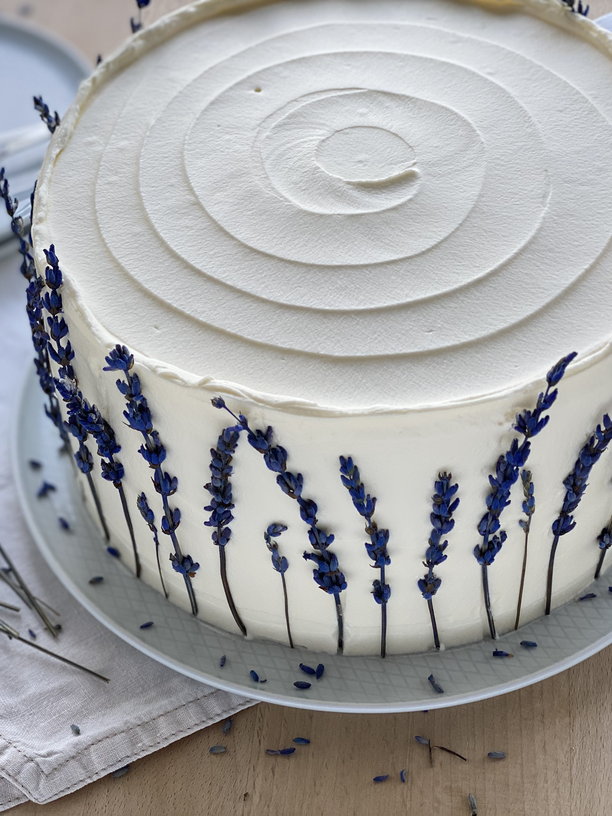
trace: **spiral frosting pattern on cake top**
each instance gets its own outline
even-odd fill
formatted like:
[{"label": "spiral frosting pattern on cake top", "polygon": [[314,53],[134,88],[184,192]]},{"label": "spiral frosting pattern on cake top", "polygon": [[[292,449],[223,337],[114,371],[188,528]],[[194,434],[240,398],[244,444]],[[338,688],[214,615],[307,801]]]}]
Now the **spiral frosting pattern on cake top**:
[{"label": "spiral frosting pattern on cake top", "polygon": [[[524,4],[530,15],[498,3],[499,11],[442,0],[350,0],[285,0],[231,14],[215,13],[233,5],[202,3],[195,8],[202,21],[167,39],[161,23],[136,41],[148,51],[131,64],[124,54],[109,62],[72,114],[74,126],[43,180],[51,205],[36,229],[44,244],[50,235],[63,259],[67,279],[88,306],[88,319],[159,364],[234,383],[237,390],[263,398],[272,393],[305,404],[351,410],[383,405],[399,408],[456,401],[504,389],[539,377],[566,348],[602,349],[610,337],[609,318],[598,304],[612,300],[610,238],[612,231],[612,65],[604,36],[598,50],[591,25],[550,0]],[[82,227],[76,240],[62,241],[72,231],[76,214]]]}]

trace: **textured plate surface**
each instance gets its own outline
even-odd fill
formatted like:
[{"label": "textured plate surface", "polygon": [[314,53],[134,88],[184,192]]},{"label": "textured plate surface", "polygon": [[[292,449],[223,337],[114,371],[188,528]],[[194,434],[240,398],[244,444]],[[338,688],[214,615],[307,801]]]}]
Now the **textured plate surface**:
[{"label": "textured plate surface", "polygon": [[[208,626],[175,606],[131,574],[117,559],[109,555],[102,539],[81,503],[80,491],[85,480],[73,467],[69,456],[59,454],[60,442],[55,429],[44,414],[42,393],[33,372],[26,380],[14,428],[13,465],[23,510],[38,547],[55,574],[88,611],[120,637],[149,656],[182,673],[212,685],[264,701],[302,708],[352,712],[387,712],[429,709],[450,706],[494,696],[529,685],[578,663],[612,642],[612,598],[606,574],[590,588],[598,598],[572,603],[494,642],[489,640],[454,649],[385,658],[332,656],[262,641],[249,641]],[[326,670],[319,682],[299,670],[300,661],[314,667],[321,661]],[[35,497],[43,478],[57,486],[45,499]],[[513,659],[492,657],[494,647],[515,654]],[[445,693],[435,693],[427,678],[432,672]],[[313,681],[310,690],[296,690],[294,681]],[[530,650],[520,646],[520,640],[536,641],[539,647]],[[62,531],[57,517],[68,519],[71,531]],[[266,684],[250,681],[249,671],[254,670]],[[102,584],[89,585],[90,577],[104,575]],[[34,458],[44,466],[35,471],[27,463]],[[153,620],[154,626],[142,631],[139,624]],[[224,668],[219,667],[221,655],[228,657]]]}]

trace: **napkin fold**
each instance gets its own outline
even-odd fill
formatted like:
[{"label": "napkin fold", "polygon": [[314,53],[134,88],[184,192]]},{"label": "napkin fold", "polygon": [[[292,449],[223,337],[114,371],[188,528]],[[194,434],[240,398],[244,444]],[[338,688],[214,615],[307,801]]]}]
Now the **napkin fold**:
[{"label": "napkin fold", "polygon": [[[255,703],[251,700],[204,685],[155,662],[119,639],[86,612],[53,575],[38,552],[22,517],[11,471],[10,435],[24,375],[33,354],[25,307],[25,282],[19,272],[19,257],[16,252],[0,262],[0,541],[32,592],[59,612],[62,629],[56,640],[44,628],[38,618],[1,582],[0,600],[21,607],[19,615],[0,607],[0,617],[26,638],[110,678],[108,684],[0,634],[0,812],[28,800],[42,804],[65,795],[137,759]],[[79,726],[80,734],[74,735],[71,725]],[[49,434],[56,432],[49,421]]]}]

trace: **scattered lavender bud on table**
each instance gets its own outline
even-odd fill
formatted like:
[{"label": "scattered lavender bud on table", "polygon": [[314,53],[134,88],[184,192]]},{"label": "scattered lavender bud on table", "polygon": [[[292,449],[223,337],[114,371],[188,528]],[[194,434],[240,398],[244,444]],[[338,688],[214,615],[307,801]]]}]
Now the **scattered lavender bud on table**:
[{"label": "scattered lavender bud on table", "polygon": [[299,689],[304,690],[311,688],[311,684],[303,681],[296,681],[295,683],[294,681],[294,686]]},{"label": "scattered lavender bud on table", "polygon": [[103,576],[95,576],[90,579],[88,583],[92,585],[96,585],[104,581],[104,580]]},{"label": "scattered lavender bud on table", "polygon": [[300,670],[305,673],[309,675],[315,675],[317,671],[313,668],[309,666],[302,663],[300,663],[299,666]]},{"label": "scattered lavender bud on table", "polygon": [[64,518],[59,516],[58,520],[60,525],[62,529],[67,531],[70,530],[70,525],[68,521]]},{"label": "scattered lavender bud on table", "polygon": [[319,680],[323,675],[325,669],[324,664],[321,663],[317,665],[317,666],[315,674],[317,680]]},{"label": "scattered lavender bud on table", "polygon": [[471,813],[470,816],[478,816],[477,809],[477,805],[476,800],[473,794],[469,793],[468,796],[468,802],[471,809]]},{"label": "scattered lavender bud on table", "polygon": [[390,775],[380,775],[382,776],[377,776],[373,778],[373,782],[376,783],[381,783],[387,781],[390,777]]},{"label": "scattered lavender bud on table", "polygon": [[30,630],[29,628],[28,633],[32,639],[36,639],[36,634],[31,628]]},{"label": "scattered lavender bud on table", "polygon": [[233,720],[232,718],[228,718],[223,724],[222,729],[223,734],[226,735],[229,733],[233,725]]},{"label": "scattered lavender bud on table", "polygon": [[418,743],[429,746],[430,744],[430,740],[424,737],[420,736],[415,736],[415,739]]},{"label": "scattered lavender bud on table", "polygon": [[428,747],[429,754],[430,764],[433,768],[433,755],[432,746],[430,740],[422,736],[416,735],[415,739],[418,743],[424,745]]},{"label": "scattered lavender bud on table", "polygon": [[510,658],[514,657],[514,655],[505,651],[501,650],[494,650],[492,654],[494,656],[492,657],[501,658]]},{"label": "scattered lavender bud on table", "polygon": [[140,625],[140,629],[146,629],[151,628],[154,624],[154,622],[153,621],[149,621]]},{"label": "scattered lavender bud on table", "polygon": [[439,694],[443,694],[444,690],[439,684],[436,680],[433,674],[432,674],[428,676],[428,680],[435,692]]},{"label": "scattered lavender bud on table", "polygon": [[60,632],[62,629],[62,625],[58,623],[54,625],[54,629],[58,632]]},{"label": "scattered lavender bud on table", "polygon": [[120,552],[114,547],[111,546],[107,547],[107,552],[112,556],[116,558],[120,558]]},{"label": "scattered lavender bud on table", "polygon": [[112,772],[111,776],[114,778],[119,778],[124,776],[128,773],[130,769],[130,765],[128,763],[127,765],[113,772]]},{"label": "scattered lavender bud on table", "polygon": [[310,740],[302,737],[297,737],[293,739],[293,742],[299,745],[305,745],[310,744]]},{"label": "scattered lavender bud on table", "polygon": [[32,470],[40,470],[42,467],[42,463],[36,460],[29,460],[28,464]]},{"label": "scattered lavender bud on table", "polygon": [[488,752],[487,756],[491,759],[498,760],[504,759],[506,758],[506,754],[504,752],[500,751],[490,751],[492,752]]},{"label": "scattered lavender bud on table", "polygon": [[402,769],[404,770],[400,771],[400,779],[402,783],[406,783],[406,769]]},{"label": "scattered lavender bud on table", "polygon": [[226,655],[223,655],[220,659],[219,663],[219,667],[222,668],[225,666],[227,658],[226,659]]},{"label": "scattered lavender bud on table", "polygon": [[210,754],[218,754],[225,753],[227,750],[226,746],[222,745],[215,745],[210,748],[209,751]]},{"label": "scattered lavender bud on table", "polygon": [[265,749],[265,753],[271,755],[280,755],[285,756],[293,754],[296,750],[293,746],[288,748],[280,749],[279,750],[275,749]]},{"label": "scattered lavender bud on table", "polygon": [[73,734],[73,735],[77,736],[81,734],[81,730],[79,726],[72,723],[70,727]]},{"label": "scattered lavender bud on table", "polygon": [[524,640],[526,641],[520,641],[520,645],[527,649],[530,649],[537,648],[537,643],[533,641]]},{"label": "scattered lavender bud on table", "polygon": [[42,484],[37,493],[37,497],[42,498],[46,497],[50,491],[56,491],[56,486],[44,480]]}]

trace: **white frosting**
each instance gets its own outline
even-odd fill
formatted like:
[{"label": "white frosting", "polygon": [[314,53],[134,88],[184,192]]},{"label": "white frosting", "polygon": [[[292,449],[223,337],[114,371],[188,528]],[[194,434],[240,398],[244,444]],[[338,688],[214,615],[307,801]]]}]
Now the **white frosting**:
[{"label": "white frosting", "polygon": [[[210,397],[222,392],[258,427],[272,425],[319,507],[321,524],[337,536],[333,546],[349,584],[344,600],[347,652],[377,652],[380,611],[369,596],[373,575],[363,544],[363,525],[338,477],[338,455],[355,455],[368,490],[378,497],[377,522],[391,530],[389,651],[425,648],[432,641],[427,607],[416,587],[429,534],[430,499],[436,472],[450,468],[460,485],[461,503],[435,603],[446,645],[480,637],[484,627],[479,568],[472,555],[493,464],[509,443],[512,415],[534,403],[544,372],[563,354],[577,348],[583,361],[564,382],[549,428],[534,441],[532,459],[537,501],[524,605],[525,618],[541,613],[551,525],[563,499],[563,480],[610,399],[609,321],[612,213],[612,49],[607,34],[552,0],[463,4],[450,0],[285,0],[267,5],[200,2],[164,19],[102,65],[82,90],[51,144],[38,189],[34,231],[38,265],[44,264],[42,248],[54,242],[66,277],[64,298],[81,386],[111,421],[121,442],[130,504],[149,483],[136,434],[125,428],[114,376],[102,373],[104,354],[117,341],[135,351],[146,394],[168,453],[168,470],[179,477],[180,540],[203,568],[194,583],[202,618],[230,629],[234,626],[218,575],[218,553],[204,524],[209,450],[229,418],[210,408]],[[285,639],[280,580],[272,569],[261,533],[273,520],[289,524],[279,547],[291,560],[287,577],[296,642],[332,650],[335,646],[333,601],[318,590],[299,554],[309,545],[295,504],[283,496],[257,453],[242,439],[233,479],[236,512],[227,553],[235,601],[252,636]],[[562,541],[555,579],[557,603],[587,583],[598,554],[595,538],[607,520],[608,459],[599,464],[577,515],[578,529]],[[522,554],[519,487],[502,519],[510,537],[490,572],[494,605],[501,630],[513,621]],[[146,580],[157,584],[156,565],[147,527],[137,524]],[[123,520],[109,509],[114,536],[130,558]],[[167,570],[173,602],[186,603],[182,578]],[[113,487],[98,479],[106,508],[116,505]]]}]

